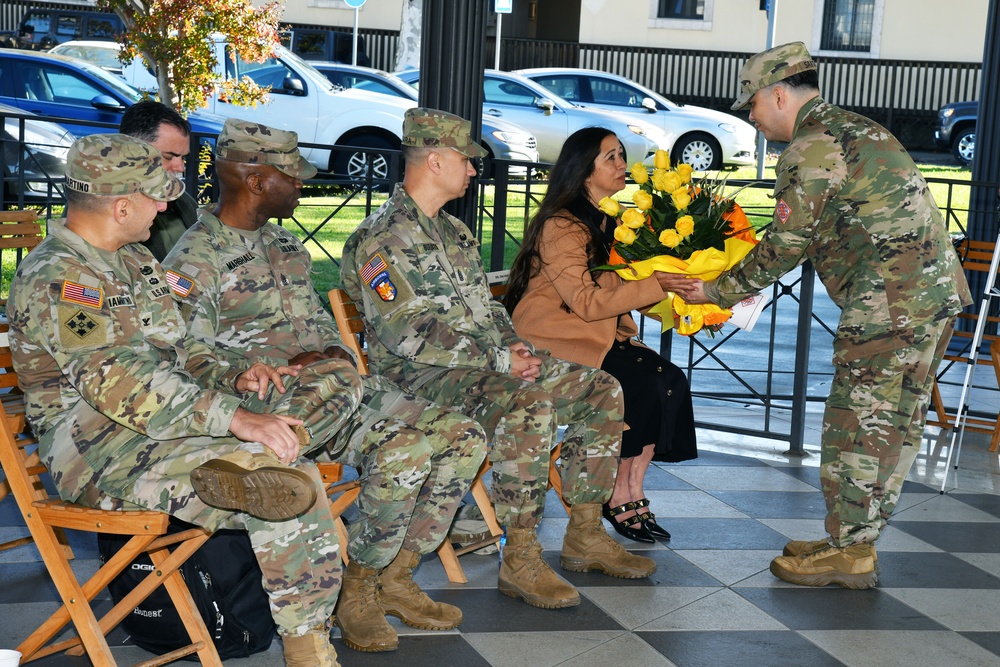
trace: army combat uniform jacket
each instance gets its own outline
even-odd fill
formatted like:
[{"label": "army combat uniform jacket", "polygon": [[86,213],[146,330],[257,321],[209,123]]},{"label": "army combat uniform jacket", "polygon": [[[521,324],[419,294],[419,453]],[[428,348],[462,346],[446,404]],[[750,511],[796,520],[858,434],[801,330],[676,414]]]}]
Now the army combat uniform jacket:
[{"label": "army combat uniform jacket", "polygon": [[774,194],[776,204],[772,224],[759,244],[742,262],[705,288],[709,298],[726,307],[768,286],[809,258],[831,297],[842,311],[835,343],[835,354],[846,355],[850,346],[865,342],[867,349],[891,349],[896,334],[920,324],[948,319],[972,301],[967,284],[942,217],[922,175],[898,141],[886,130],[867,118],[845,111],[816,96],[800,109],[793,138],[778,161]]},{"label": "army combat uniform jacket", "polygon": [[146,249],[133,243],[112,254],[91,246],[57,220],[51,220],[45,240],[22,261],[14,277],[8,310],[13,361],[28,400],[26,414],[40,442],[41,452],[64,499],[75,500],[98,471],[122,489],[148,465],[155,463],[158,452],[145,446],[149,438],[164,440],[192,436],[225,436],[241,399],[236,397],[233,383],[241,371],[215,356],[205,345],[184,338],[185,329],[163,269]]}]

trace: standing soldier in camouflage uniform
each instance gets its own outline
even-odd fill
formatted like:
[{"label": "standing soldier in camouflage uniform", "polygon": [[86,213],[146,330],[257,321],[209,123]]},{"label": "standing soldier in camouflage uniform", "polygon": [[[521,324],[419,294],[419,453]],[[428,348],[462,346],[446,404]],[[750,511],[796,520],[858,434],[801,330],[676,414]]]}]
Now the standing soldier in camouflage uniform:
[{"label": "standing soldier in camouflage uniform", "polygon": [[777,201],[772,225],[759,245],[734,269],[709,283],[677,277],[671,287],[689,302],[730,306],[768,286],[808,258],[842,312],[834,343],[834,377],[825,410],[821,457],[821,480],[827,507],[826,527],[830,539],[790,542],[769,568],[776,577],[795,584],[817,586],[834,583],[857,590],[877,585],[875,542],[896,505],[901,486],[920,448],[934,375],[951,336],[955,316],[972,298],[946,227],[922,175],[897,140],[873,121],[833,106],[819,96],[816,66],[801,41],[773,48],[749,59],[740,72],[741,93],[732,109],[750,106],[750,118],[770,141],[790,142],[778,161],[774,196]]},{"label": "standing soldier in camouflage uniform", "polygon": [[[217,141],[217,169],[221,190],[215,208],[200,210],[200,219],[181,239],[164,262],[181,303],[192,336],[212,346],[236,366],[255,358],[275,365],[324,363],[327,358],[351,359],[333,319],[318,298],[310,278],[311,256],[295,237],[268,219],[292,217],[303,181],[317,170],[300,156],[295,133],[228,118]],[[335,616],[347,645],[360,651],[386,651],[398,648],[397,635],[385,618],[386,612],[420,629],[447,630],[461,624],[462,611],[453,605],[433,602],[413,581],[412,574],[422,554],[431,553],[442,541],[486,453],[486,436],[475,421],[404,392],[378,376],[363,377],[365,392],[357,427],[334,444],[350,443],[337,460],[362,469],[362,487],[358,502],[361,520],[351,525],[350,558]]]},{"label": "standing soldier in camouflage uniform", "polygon": [[27,417],[40,443],[40,452],[63,499],[105,509],[137,507],[165,512],[208,529],[238,528],[247,530],[262,571],[274,618],[282,636],[287,665],[305,667],[336,665],[328,624],[340,584],[340,560],[335,529],[316,466],[301,455],[322,447],[345,423],[361,400],[361,385],[350,363],[338,360],[297,370],[255,364],[242,374],[200,342],[184,338],[185,327],[161,266],[139,242],[146,239],[154,214],[183,191],[183,184],[162,167],[160,154],[152,145],[124,135],[96,135],[81,138],[69,149],[66,181],[67,218],[50,222],[46,239],[21,262],[13,281],[8,309],[13,362],[27,399]]},{"label": "standing soldier in camouflage uniform", "polygon": [[[146,141],[162,153],[164,169],[177,174],[184,174],[185,160],[190,151],[191,124],[176,111],[158,101],[144,100],[129,107],[122,116],[119,129],[121,133]],[[150,237],[141,243],[161,262],[183,233],[197,221],[197,203],[192,196],[185,192],[175,200],[167,203],[166,211],[158,212],[150,230]]]},{"label": "standing soldier in camouflage uniform", "polygon": [[492,436],[493,499],[500,522],[506,526],[507,540],[500,567],[499,588],[504,593],[545,609],[578,605],[579,593],[543,561],[536,531],[544,507],[550,451],[555,446],[559,424],[570,424],[561,450],[566,472],[564,496],[572,508],[561,555],[561,567],[573,571],[599,570],[616,577],[634,578],[649,576],[657,567],[651,559],[629,554],[604,531],[599,507],[610,495],[615,477],[622,425],[623,401],[618,381],[601,371],[535,354],[530,345],[516,336],[505,309],[491,298],[477,243],[462,222],[442,211],[440,207],[464,193],[475,170],[470,160],[486,153],[470,136],[470,123],[456,116],[427,108],[407,110],[402,128],[406,176],[385,205],[361,224],[345,244],[341,277],[348,292],[364,311],[372,369],[429,400],[453,407],[480,422]]}]

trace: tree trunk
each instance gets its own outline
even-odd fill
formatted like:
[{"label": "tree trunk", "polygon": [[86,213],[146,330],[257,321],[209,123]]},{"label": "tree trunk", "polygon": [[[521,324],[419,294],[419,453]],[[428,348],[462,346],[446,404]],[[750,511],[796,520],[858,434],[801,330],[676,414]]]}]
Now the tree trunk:
[{"label": "tree trunk", "polygon": [[419,68],[420,60],[421,33],[423,0],[404,0],[402,7],[401,27],[395,67],[395,71],[399,71],[412,68]]}]

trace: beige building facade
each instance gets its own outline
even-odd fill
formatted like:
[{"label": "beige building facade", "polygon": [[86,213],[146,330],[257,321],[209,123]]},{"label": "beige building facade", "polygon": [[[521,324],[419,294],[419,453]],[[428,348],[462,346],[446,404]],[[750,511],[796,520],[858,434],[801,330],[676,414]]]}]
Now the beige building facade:
[{"label": "beige building facade", "polygon": [[[879,59],[957,62],[981,62],[989,0],[864,0],[770,0],[776,6],[775,43],[803,40],[813,54]],[[719,51],[756,52],[767,47],[768,15],[759,8],[760,0],[513,0],[513,14],[504,15],[500,37],[525,37],[599,44]],[[343,0],[285,0],[284,22],[352,28],[356,12]],[[357,13],[360,28],[399,30],[403,0],[367,0]]]}]

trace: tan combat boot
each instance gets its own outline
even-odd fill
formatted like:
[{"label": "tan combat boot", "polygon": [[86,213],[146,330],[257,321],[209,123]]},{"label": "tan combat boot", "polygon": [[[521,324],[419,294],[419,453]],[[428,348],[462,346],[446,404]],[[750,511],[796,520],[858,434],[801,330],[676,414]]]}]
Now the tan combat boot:
[{"label": "tan combat boot", "polygon": [[420,555],[414,552],[401,549],[395,559],[381,573],[379,577],[380,586],[379,603],[384,613],[398,618],[411,627],[428,630],[447,630],[457,627],[462,621],[463,615],[459,608],[448,604],[435,602],[426,595],[413,580],[413,572],[420,561]]},{"label": "tan combat boot", "polygon": [[199,498],[209,506],[246,513],[268,521],[281,521],[290,519],[305,513],[316,501],[317,491],[315,482],[307,473],[284,464],[269,448],[262,453],[252,453],[241,449],[208,461],[194,469],[190,476],[192,484]]},{"label": "tan combat boot", "polygon": [[[826,538],[821,540],[807,541],[791,541],[785,545],[782,555],[796,557],[828,547],[830,544]],[[872,547],[872,554],[877,568],[878,557],[873,544]]]},{"label": "tan combat boot", "polygon": [[585,572],[591,570],[599,570],[609,575],[621,578],[641,578],[651,576],[657,569],[656,563],[650,558],[635,555],[628,552],[607,533],[603,526],[600,504],[573,504],[570,514],[570,521],[565,534],[560,561],[561,566],[568,571]]},{"label": "tan combat boot", "polygon": [[542,608],[562,608],[580,604],[580,596],[574,587],[554,572],[541,556],[542,548],[537,539],[535,529],[508,528],[499,572],[498,585],[499,591],[511,597],[521,598],[530,605]]},{"label": "tan combat boot", "polygon": [[312,629],[302,636],[291,636],[281,635],[286,667],[340,667],[335,649],[330,641],[329,629],[325,626]]},{"label": "tan combat boot", "polygon": [[364,652],[375,652],[392,651],[398,649],[398,637],[387,621],[378,600],[378,587],[379,571],[365,568],[352,559],[345,569],[343,581],[335,611],[334,621],[341,630],[343,640],[350,648]]},{"label": "tan combat boot", "polygon": [[877,584],[878,576],[875,565],[875,550],[871,544],[855,544],[844,548],[828,545],[824,548],[798,556],[779,556],[771,561],[770,570],[773,575],[789,583],[810,586],[825,586],[829,584],[836,584],[849,589],[865,589],[873,587]]}]

